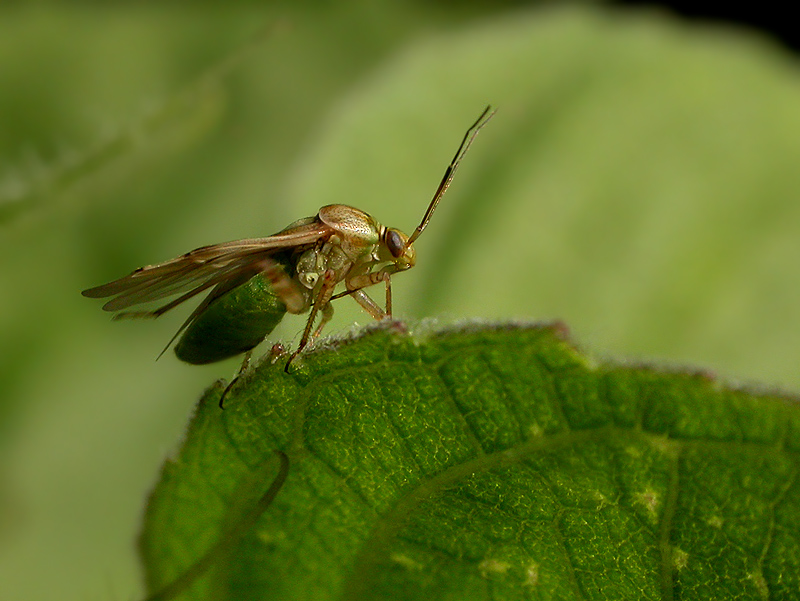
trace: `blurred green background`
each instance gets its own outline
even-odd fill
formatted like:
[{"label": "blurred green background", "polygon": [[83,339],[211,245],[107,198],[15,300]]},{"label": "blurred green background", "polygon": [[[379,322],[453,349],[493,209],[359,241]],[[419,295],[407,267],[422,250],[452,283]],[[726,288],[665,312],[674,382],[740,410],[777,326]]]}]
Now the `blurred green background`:
[{"label": "blurred green background", "polygon": [[[396,315],[412,319],[565,320],[578,344],[597,357],[695,366],[734,380],[800,390],[798,369],[800,266],[800,84],[796,59],[753,31],[681,22],[662,13],[555,4],[543,9],[498,4],[362,3],[235,4],[15,4],[0,10],[0,599],[133,599],[141,592],[135,545],[143,503],[165,455],[174,450],[196,399],[217,378],[233,375],[237,361],[204,367],[184,366],[170,354],[152,361],[188,313],[181,309],[155,322],[113,322],[79,291],[205,244],[272,233],[327,203],[350,203],[409,233],[414,228],[465,130],[489,101],[499,112],[477,139],[446,198],[418,244],[418,267],[394,279]],[[340,334],[370,319],[345,298],[327,332]],[[296,345],[303,317],[283,323],[279,336]]]}]

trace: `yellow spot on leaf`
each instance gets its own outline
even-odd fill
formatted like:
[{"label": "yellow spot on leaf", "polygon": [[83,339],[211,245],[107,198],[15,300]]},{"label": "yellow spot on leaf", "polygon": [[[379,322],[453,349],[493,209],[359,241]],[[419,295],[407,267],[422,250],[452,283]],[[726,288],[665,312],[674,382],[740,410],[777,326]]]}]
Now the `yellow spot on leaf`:
[{"label": "yellow spot on leaf", "polygon": [[658,510],[661,500],[660,495],[654,490],[650,488],[646,488],[646,489],[635,495],[635,501],[646,509],[650,515],[653,523],[657,522],[658,516]]},{"label": "yellow spot on leaf", "polygon": [[626,455],[627,454],[632,457],[637,458],[641,457],[642,455],[642,451],[639,447],[635,446],[629,446],[625,448]]},{"label": "yellow spot on leaf", "polygon": [[398,553],[394,553],[390,555],[390,560],[395,563],[409,570],[417,570],[422,567],[420,563],[414,560],[406,555]]},{"label": "yellow spot on leaf", "polygon": [[509,563],[496,559],[485,559],[477,566],[483,577],[487,577],[492,574],[505,574],[511,566]]},{"label": "yellow spot on leaf", "polygon": [[769,599],[769,591],[766,580],[761,572],[748,574],[748,578],[752,580],[757,589],[760,596],[764,599]]},{"label": "yellow spot on leaf", "polygon": [[676,547],[672,549],[672,558],[674,567],[678,570],[680,570],[686,567],[688,563],[688,559],[689,555],[684,551]]},{"label": "yellow spot on leaf", "polygon": [[711,516],[706,522],[708,525],[714,528],[719,529],[723,526],[723,521],[721,517],[717,516]]}]

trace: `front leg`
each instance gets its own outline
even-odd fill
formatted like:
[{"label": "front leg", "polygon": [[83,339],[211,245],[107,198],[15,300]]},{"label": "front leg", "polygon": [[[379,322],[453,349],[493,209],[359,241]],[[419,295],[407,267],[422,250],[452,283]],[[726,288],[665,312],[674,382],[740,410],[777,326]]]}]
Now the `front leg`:
[{"label": "front leg", "polygon": [[383,308],[370,297],[367,294],[364,290],[360,289],[353,292],[352,295],[353,299],[374,319],[378,321],[390,316]]},{"label": "front leg", "polygon": [[[383,270],[382,271],[359,275],[354,277],[347,281],[347,288],[352,291],[353,297],[365,311],[367,311],[374,319],[379,320],[392,317],[391,273]],[[363,291],[363,288],[377,284],[382,281],[385,283],[385,309],[382,308]]]}]

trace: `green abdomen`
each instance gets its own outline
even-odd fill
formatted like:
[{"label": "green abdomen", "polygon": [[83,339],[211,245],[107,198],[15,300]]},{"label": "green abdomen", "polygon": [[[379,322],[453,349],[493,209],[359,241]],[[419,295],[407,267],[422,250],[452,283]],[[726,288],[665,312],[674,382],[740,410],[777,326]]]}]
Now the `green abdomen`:
[{"label": "green abdomen", "polygon": [[281,320],[286,312],[285,304],[278,298],[269,282],[264,276],[259,274],[212,302],[207,309],[190,324],[175,348],[175,352],[179,359],[191,364],[206,364],[229,358],[250,350],[262,342]]}]

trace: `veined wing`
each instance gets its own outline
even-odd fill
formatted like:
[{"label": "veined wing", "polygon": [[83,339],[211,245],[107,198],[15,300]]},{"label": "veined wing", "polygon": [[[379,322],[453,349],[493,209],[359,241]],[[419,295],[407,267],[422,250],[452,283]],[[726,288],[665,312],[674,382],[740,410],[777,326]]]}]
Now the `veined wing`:
[{"label": "veined wing", "polygon": [[330,226],[315,220],[268,237],[246,239],[201,247],[174,259],[159,264],[142,267],[122,278],[82,292],[84,296],[92,298],[114,297],[102,307],[107,311],[120,311],[134,306],[156,301],[180,294],[181,296],[154,311],[129,314],[133,316],[155,317],[171,309],[205,290],[226,282],[242,283],[260,271],[259,264],[271,255],[278,251],[315,243],[330,236],[334,231]]}]

